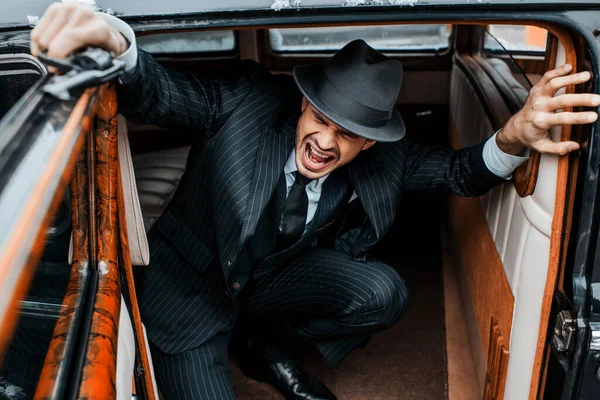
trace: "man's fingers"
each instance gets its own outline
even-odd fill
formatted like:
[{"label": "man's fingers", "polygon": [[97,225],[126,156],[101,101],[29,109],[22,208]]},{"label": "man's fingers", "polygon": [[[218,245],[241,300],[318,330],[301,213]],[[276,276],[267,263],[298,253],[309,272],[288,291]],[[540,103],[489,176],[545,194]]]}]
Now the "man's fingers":
[{"label": "man's fingers", "polygon": [[63,13],[58,13],[50,24],[45,29],[37,42],[41,52],[47,49],[50,43],[59,32],[64,28],[67,21],[67,16]]},{"label": "man's fingers", "polygon": [[40,49],[37,43],[37,42],[32,40],[30,44],[30,50],[32,55],[37,57],[39,55],[40,51]]},{"label": "man's fingers", "polygon": [[567,86],[580,84],[588,81],[591,77],[590,72],[587,71],[579,73],[565,76],[560,76],[552,79],[545,85],[543,90],[549,95],[552,96],[559,90]]},{"label": "man's fingers", "polygon": [[[31,34],[31,53],[36,56],[43,51],[47,51],[49,56],[56,58],[64,58],[85,45],[100,45],[104,47],[109,40],[110,36],[107,31],[98,21],[105,23],[102,18],[96,16],[91,9],[75,4],[54,3],[47,10]],[[95,33],[90,31],[90,27],[96,28]]]},{"label": "man's fingers", "polygon": [[535,124],[540,128],[544,129],[548,129],[553,126],[580,124],[588,124],[596,121],[599,115],[595,112],[560,112],[562,113],[547,114],[543,116],[543,120]]},{"label": "man's fingers", "polygon": [[92,22],[77,28],[76,35],[84,39],[87,46],[95,46],[100,47],[116,54],[119,54],[119,48],[113,35],[113,31],[120,35],[116,30],[105,23],[104,20],[98,19]]},{"label": "man's fingers", "polygon": [[54,3],[49,6],[32,31],[30,35],[31,43],[31,51],[32,55],[36,56],[43,50],[40,45],[39,42],[44,33],[49,25],[55,20],[56,15],[60,13],[59,11],[61,7],[60,3]]},{"label": "man's fingers", "polygon": [[573,141],[555,142],[548,137],[537,142],[532,145],[534,149],[541,153],[563,155],[568,153],[579,149],[579,144]]},{"label": "man's fingers", "polygon": [[53,39],[49,45],[47,50],[47,54],[49,57],[63,59],[61,58],[65,58],[71,54],[76,50],[84,45],[82,41],[80,36],[73,33],[74,29],[67,29],[60,30],[60,33]]},{"label": "man's fingers", "polygon": [[103,48],[114,53],[118,52],[118,46],[111,39],[110,27],[101,19],[79,26],[71,27],[63,29],[52,41],[48,49],[48,56],[56,58],[64,58],[85,46],[91,46]]},{"label": "man's fingers", "polygon": [[45,30],[53,21],[55,17],[59,10],[59,3],[52,3],[46,10],[35,26],[31,33],[31,37],[39,41],[39,39]]},{"label": "man's fingers", "polygon": [[550,80],[555,78],[561,76],[565,75],[571,72],[573,68],[570,64],[567,64],[562,66],[546,72],[542,77],[538,83],[538,85],[543,86],[547,84]]},{"label": "man's fingers", "polygon": [[547,102],[546,106],[548,111],[555,111],[563,109],[570,107],[596,107],[600,105],[600,95],[586,93],[580,94],[565,94],[554,97]]}]

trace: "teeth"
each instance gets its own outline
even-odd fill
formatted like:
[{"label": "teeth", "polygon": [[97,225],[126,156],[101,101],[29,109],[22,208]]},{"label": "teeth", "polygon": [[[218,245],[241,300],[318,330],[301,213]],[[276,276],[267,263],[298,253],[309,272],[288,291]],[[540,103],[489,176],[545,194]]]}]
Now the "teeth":
[{"label": "teeth", "polygon": [[318,151],[314,148],[311,145],[311,150],[317,155],[323,158],[329,158],[329,156]]},{"label": "teeth", "polygon": [[326,159],[332,158],[331,157],[318,151],[310,145],[309,146],[311,151],[318,156]]},{"label": "teeth", "polygon": [[322,165],[326,163],[327,161],[322,162],[315,160],[313,156],[312,155],[312,148],[310,145],[309,148],[307,150],[307,158],[314,164],[318,165]]}]

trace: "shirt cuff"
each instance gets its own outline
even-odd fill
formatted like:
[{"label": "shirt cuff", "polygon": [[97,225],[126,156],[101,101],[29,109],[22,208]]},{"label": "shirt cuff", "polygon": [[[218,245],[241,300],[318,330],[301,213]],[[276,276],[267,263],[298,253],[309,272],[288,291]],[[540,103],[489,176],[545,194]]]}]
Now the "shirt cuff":
[{"label": "shirt cuff", "polygon": [[125,63],[125,72],[129,74],[134,70],[137,64],[137,50],[135,34],[132,28],[126,23],[117,17],[100,12],[96,13],[104,18],[108,24],[117,29],[128,41],[130,45],[128,49],[120,55],[117,58]]},{"label": "shirt cuff", "polygon": [[491,172],[500,177],[509,180],[512,174],[515,169],[529,159],[529,148],[525,151],[524,156],[516,156],[503,152],[498,146],[496,140],[497,131],[485,144],[483,150],[483,159],[486,166]]}]

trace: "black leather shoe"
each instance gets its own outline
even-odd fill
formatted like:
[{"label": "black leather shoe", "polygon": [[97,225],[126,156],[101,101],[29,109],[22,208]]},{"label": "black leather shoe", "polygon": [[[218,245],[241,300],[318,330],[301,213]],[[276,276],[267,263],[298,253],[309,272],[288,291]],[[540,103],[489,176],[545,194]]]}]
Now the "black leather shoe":
[{"label": "black leather shoe", "polygon": [[268,383],[275,387],[284,395],[287,400],[337,400],[337,398],[328,388],[315,377],[301,369],[294,361],[288,360],[276,362],[270,361],[259,355],[255,353],[251,357],[240,360],[242,372],[247,376],[255,380]]}]

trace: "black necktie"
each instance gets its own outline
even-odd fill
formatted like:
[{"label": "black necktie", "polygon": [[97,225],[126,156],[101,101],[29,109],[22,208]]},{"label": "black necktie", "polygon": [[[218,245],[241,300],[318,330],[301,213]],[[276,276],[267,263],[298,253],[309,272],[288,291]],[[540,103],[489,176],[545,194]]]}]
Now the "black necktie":
[{"label": "black necktie", "polygon": [[305,189],[306,185],[310,183],[311,179],[305,177],[296,170],[295,177],[295,181],[292,186],[288,195],[284,208],[282,220],[282,225],[281,238],[289,245],[293,244],[301,237],[305,229],[308,205],[308,197]]}]

